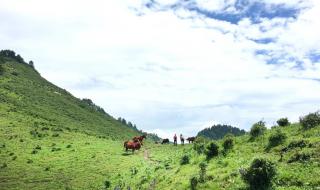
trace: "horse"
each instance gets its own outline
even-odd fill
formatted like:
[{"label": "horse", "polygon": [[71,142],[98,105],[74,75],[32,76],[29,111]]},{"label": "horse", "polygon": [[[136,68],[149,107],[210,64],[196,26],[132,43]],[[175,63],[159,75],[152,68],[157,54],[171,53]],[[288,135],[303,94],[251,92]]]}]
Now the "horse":
[{"label": "horse", "polygon": [[132,140],[135,142],[140,142],[142,146],[143,144],[143,139],[147,137],[146,136],[145,134],[141,136],[132,137],[134,138]]},{"label": "horse", "polygon": [[161,143],[162,144],[169,144],[169,139],[165,138],[167,139],[163,139]]},{"label": "horse", "polygon": [[132,149],[132,153],[134,153],[135,150],[139,150],[141,147],[141,143],[139,142],[129,141],[125,141],[124,143],[124,147],[126,150],[127,153],[128,149]]},{"label": "horse", "polygon": [[189,141],[189,145],[191,141],[193,143],[195,141],[196,137],[189,137],[185,140]]}]

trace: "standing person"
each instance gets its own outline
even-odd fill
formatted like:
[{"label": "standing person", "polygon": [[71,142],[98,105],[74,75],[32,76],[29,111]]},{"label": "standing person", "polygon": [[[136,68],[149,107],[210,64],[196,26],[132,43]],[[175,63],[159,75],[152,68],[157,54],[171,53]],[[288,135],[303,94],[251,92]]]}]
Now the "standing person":
[{"label": "standing person", "polygon": [[184,145],[184,138],[182,134],[180,134],[180,140],[182,145]]},{"label": "standing person", "polygon": [[177,145],[177,137],[175,133],[174,136],[174,145]]}]

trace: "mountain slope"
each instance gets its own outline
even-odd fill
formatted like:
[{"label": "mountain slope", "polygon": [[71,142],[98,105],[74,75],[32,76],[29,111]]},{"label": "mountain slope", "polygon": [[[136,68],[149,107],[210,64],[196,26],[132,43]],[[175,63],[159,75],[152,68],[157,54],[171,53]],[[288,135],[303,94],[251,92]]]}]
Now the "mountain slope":
[{"label": "mountain slope", "polygon": [[56,128],[79,131],[94,135],[118,139],[126,139],[138,134],[138,132],[122,124],[104,112],[104,110],[86,100],[81,100],[74,97],[66,91],[50,83],[40,76],[37,71],[27,64],[18,62],[11,58],[2,58],[2,67],[4,71],[0,76],[0,111],[1,117],[0,121],[2,125],[8,125],[11,123],[14,125],[22,124],[25,126],[32,126]]}]

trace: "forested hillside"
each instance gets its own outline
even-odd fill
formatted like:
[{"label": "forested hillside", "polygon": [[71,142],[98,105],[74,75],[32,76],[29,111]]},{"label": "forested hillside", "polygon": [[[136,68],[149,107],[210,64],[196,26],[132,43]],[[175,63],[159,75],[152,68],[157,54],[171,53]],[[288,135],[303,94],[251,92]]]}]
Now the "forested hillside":
[{"label": "forested hillside", "polygon": [[245,134],[245,131],[235,127],[228,125],[223,125],[220,124],[204,129],[199,132],[197,136],[200,136],[205,137],[211,139],[217,140],[218,139],[222,139],[225,135],[230,134],[237,136]]}]

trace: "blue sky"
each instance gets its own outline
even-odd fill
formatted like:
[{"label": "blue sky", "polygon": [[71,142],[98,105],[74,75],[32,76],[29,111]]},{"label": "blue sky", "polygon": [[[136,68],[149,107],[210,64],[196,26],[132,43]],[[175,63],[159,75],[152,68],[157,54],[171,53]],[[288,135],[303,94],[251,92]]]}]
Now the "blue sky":
[{"label": "blue sky", "polygon": [[298,121],[300,115],[319,110],[320,100],[320,14],[320,5],[319,1],[283,0],[157,0],[120,1],[116,0],[104,1],[94,0],[89,2],[76,0],[65,1],[61,0],[51,1],[32,0],[28,1],[8,0],[0,0],[0,49],[14,49],[27,60],[33,60],[42,76],[80,98],[90,98],[113,116],[126,118],[144,130],[157,133],[162,137],[169,137],[174,133],[182,133],[188,136],[195,135],[199,130],[217,123],[230,124],[248,130],[254,122],[264,119],[270,127],[279,117],[287,117],[292,121]]}]

